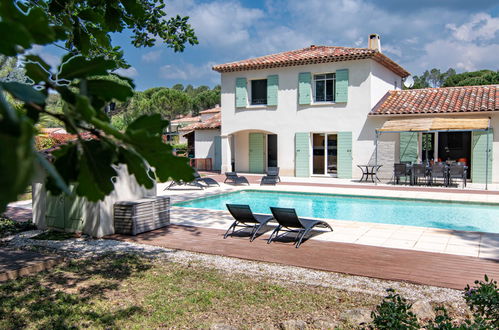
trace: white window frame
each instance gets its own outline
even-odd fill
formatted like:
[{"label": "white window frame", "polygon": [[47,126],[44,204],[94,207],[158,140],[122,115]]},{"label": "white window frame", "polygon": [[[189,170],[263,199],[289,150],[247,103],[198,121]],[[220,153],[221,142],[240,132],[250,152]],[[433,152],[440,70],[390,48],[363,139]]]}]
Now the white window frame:
[{"label": "white window frame", "polygon": [[[322,73],[313,73],[312,76],[312,98],[313,104],[332,104],[336,103],[335,97],[336,91],[336,72],[326,72]],[[333,82],[333,100],[331,101],[317,101],[316,98],[316,82],[315,77],[319,75],[326,75],[328,74],[332,74],[335,76],[332,78]],[[324,79],[325,82],[329,79]]]}]

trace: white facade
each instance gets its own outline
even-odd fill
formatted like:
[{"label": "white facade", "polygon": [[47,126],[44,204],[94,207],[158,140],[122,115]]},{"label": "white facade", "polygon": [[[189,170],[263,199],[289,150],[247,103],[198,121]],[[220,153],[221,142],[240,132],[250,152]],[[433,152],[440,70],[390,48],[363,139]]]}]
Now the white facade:
[{"label": "white facade", "polygon": [[194,135],[195,133],[194,142],[195,158],[208,158],[215,159],[215,141],[216,137],[220,136],[220,129],[202,129],[198,130],[195,130]]},{"label": "white facade", "polygon": [[[278,164],[282,175],[295,176],[295,134],[300,132],[313,133],[325,133],[352,132],[352,157],[353,177],[360,176],[355,164],[367,164],[374,156],[374,143],[375,129],[381,126],[385,119],[368,117],[370,111],[385,94],[388,90],[399,89],[403,80],[395,73],[371,59],[358,60],[267,69],[222,73],[221,82],[222,90],[222,171],[229,171],[233,161],[236,171],[245,172],[249,171],[249,132],[261,132],[277,135]],[[307,105],[298,105],[298,77],[300,72],[323,73],[332,73],[342,69],[348,69],[349,74],[348,99],[346,103],[314,103]],[[271,75],[278,75],[278,106],[249,106],[242,108],[236,108],[235,103],[236,78],[243,77],[249,82],[254,79],[264,79]],[[394,155],[397,137],[386,135],[381,139],[379,148],[390,149]],[[312,175],[312,163],[309,174]]]}]

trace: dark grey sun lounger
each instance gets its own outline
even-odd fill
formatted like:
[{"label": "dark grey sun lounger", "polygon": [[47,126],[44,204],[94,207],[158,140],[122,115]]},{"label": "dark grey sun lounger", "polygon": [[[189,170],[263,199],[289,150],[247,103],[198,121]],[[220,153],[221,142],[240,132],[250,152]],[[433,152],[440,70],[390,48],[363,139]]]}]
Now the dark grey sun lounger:
[{"label": "dark grey sun lounger", "polygon": [[246,177],[242,176],[240,176],[235,172],[226,172],[225,174],[226,178],[224,181],[224,183],[236,184],[245,184],[249,185],[249,183]]},{"label": "dark grey sun lounger", "polygon": [[271,241],[279,237],[279,231],[284,228],[286,228],[285,232],[280,236],[283,236],[290,232],[296,232],[297,236],[295,242],[296,249],[301,245],[303,239],[314,227],[319,226],[324,228],[328,228],[333,231],[332,227],[328,223],[324,221],[312,219],[300,218],[297,215],[295,209],[291,208],[282,208],[272,207],[270,208],[275,220],[278,222],[278,225],[272,233],[268,239],[267,243],[271,243]]},{"label": "dark grey sun lounger", "polygon": [[197,172],[195,172],[194,175],[194,181],[203,183],[209,187],[210,186],[219,186],[219,183],[215,180],[213,178],[205,177],[201,177],[201,175]]},{"label": "dark grey sun lounger", "polygon": [[265,176],[263,176],[261,180],[260,185],[270,184],[271,185],[275,185],[279,182],[281,181],[279,175],[279,167],[269,167]]},{"label": "dark grey sun lounger", "polygon": [[245,228],[252,228],[250,242],[254,240],[259,230],[267,224],[273,217],[269,215],[258,214],[254,214],[249,206],[250,205],[232,204],[225,204],[231,214],[235,219],[234,223],[230,226],[224,235],[224,239],[228,237],[230,231],[232,230],[232,234],[234,234],[236,227],[244,227],[241,230]]},{"label": "dark grey sun lounger", "polygon": [[164,190],[169,190],[174,187],[177,186],[191,186],[196,187],[202,189],[204,189],[206,186],[196,181],[196,180],[189,182],[184,181],[180,180],[175,180],[171,182]]}]

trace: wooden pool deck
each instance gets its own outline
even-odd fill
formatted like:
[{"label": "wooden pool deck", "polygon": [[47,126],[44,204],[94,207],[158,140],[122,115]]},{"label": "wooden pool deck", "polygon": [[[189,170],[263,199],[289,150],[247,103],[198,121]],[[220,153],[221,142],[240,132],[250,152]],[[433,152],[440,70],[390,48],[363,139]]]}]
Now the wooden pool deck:
[{"label": "wooden pool deck", "polygon": [[425,252],[354,244],[322,241],[312,239],[307,241],[297,250],[290,241],[278,241],[271,244],[266,243],[266,235],[261,236],[251,243],[246,236],[240,236],[223,239],[223,230],[218,229],[175,225],[171,225],[164,228],[135,236],[112,235],[107,238],[156,246],[258,261],[275,263],[340,273],[363,276],[387,280],[403,281],[412,283],[456,289],[463,289],[467,284],[471,284],[478,279],[482,279],[484,274],[495,279],[499,279],[499,260],[486,259],[440,253]]}]

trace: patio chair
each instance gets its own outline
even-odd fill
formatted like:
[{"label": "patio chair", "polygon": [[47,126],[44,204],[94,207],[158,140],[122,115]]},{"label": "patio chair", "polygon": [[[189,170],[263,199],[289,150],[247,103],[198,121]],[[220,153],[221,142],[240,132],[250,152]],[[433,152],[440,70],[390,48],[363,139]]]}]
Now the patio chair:
[{"label": "patio chair", "polygon": [[419,179],[423,178],[425,182],[425,184],[428,184],[429,180],[426,168],[427,167],[423,164],[414,164],[411,171],[412,181],[413,184],[419,184]]},{"label": "patio chair", "polygon": [[206,186],[200,183],[195,180],[188,182],[181,180],[174,180],[163,190],[169,190],[174,187],[177,186],[191,186],[199,188],[204,189]]},{"label": "patio chair", "polygon": [[249,185],[249,182],[246,177],[242,176],[240,176],[235,172],[226,172],[225,174],[226,178],[224,181],[224,183],[235,184],[245,184]]},{"label": "patio chair", "polygon": [[232,204],[225,204],[231,214],[235,220],[232,224],[228,229],[224,235],[225,240],[228,236],[230,231],[232,230],[231,235],[235,233],[236,226],[243,227],[241,230],[245,228],[252,228],[250,235],[250,243],[254,240],[259,230],[267,224],[273,217],[269,215],[258,214],[254,214],[249,206],[250,205]]},{"label": "patio chair", "polygon": [[262,177],[260,184],[261,185],[267,184],[274,185],[281,181],[279,175],[279,168],[277,167],[269,167],[265,176]]},{"label": "patio chair", "polygon": [[411,173],[410,169],[407,165],[406,163],[401,163],[397,164],[394,164],[394,177],[396,184],[399,184],[401,176],[405,178],[405,184],[407,184],[407,180],[408,176],[410,178]]},{"label": "patio chair", "polygon": [[201,176],[197,171],[195,172],[194,173],[194,181],[203,183],[207,186],[209,187],[212,186],[220,186],[218,182],[212,178],[206,177],[201,177]]},{"label": "patio chair", "polygon": [[442,179],[445,186],[449,185],[448,184],[448,182],[447,169],[445,163],[439,162],[437,162],[430,167],[430,185],[432,185],[435,183],[435,179]]},{"label": "patio chair", "polygon": [[[295,247],[298,248],[301,244],[303,239],[314,227],[319,226],[324,228],[328,228],[333,231],[332,227],[325,221],[310,219],[303,218],[299,218],[296,213],[295,209],[291,208],[282,208],[272,207],[270,208],[275,220],[278,222],[278,226],[275,229],[271,234],[267,242],[269,244],[274,240],[279,237],[283,236],[290,232],[296,232],[297,234],[295,241]],[[279,235],[279,231],[284,228],[287,228],[283,234]]]},{"label": "patio chair", "polygon": [[449,168],[448,178],[449,182],[449,185],[451,185],[453,179],[458,179],[462,180],[463,184],[463,188],[466,187],[467,173],[466,166],[460,163],[456,163],[458,164],[451,164]]}]

